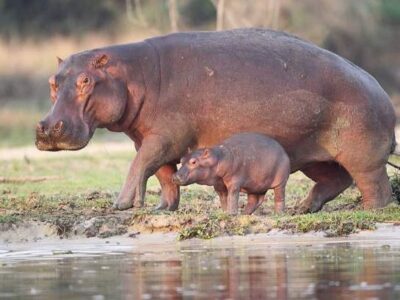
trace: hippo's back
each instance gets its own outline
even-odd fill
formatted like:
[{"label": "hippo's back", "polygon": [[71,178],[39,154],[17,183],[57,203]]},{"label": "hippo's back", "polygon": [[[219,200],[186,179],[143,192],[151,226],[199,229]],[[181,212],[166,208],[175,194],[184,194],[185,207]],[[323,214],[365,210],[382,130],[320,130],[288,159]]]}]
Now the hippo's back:
[{"label": "hippo's back", "polygon": [[[334,159],[342,150],[338,142],[342,137],[344,143],[348,143],[346,133],[357,129],[353,136],[366,136],[365,143],[375,139],[385,149],[392,138],[395,118],[393,108],[387,95],[373,77],[363,70],[340,56],[289,34],[263,29],[240,29],[230,31],[181,33],[150,39],[145,42],[155,48],[159,56],[160,72],[160,96],[158,109],[162,114],[159,119],[187,119],[196,133],[196,142],[199,147],[215,145],[232,135],[241,132],[257,132],[270,136],[275,139],[285,148],[296,170],[311,161],[324,161]],[[347,126],[337,134],[331,134],[340,126]],[[352,141],[355,145],[361,141]]]},{"label": "hippo's back", "polygon": [[[344,58],[297,37],[283,32],[264,29],[248,28],[214,32],[184,32],[153,38],[145,40],[157,50],[159,55],[161,68],[161,87],[166,92],[171,91],[170,84],[176,80],[185,80],[185,90],[196,89],[192,84],[199,86],[204,84],[216,86],[221,81],[226,84],[237,84],[229,87],[236,92],[240,89],[243,93],[236,93],[236,97],[247,96],[251,88],[259,84],[263,85],[262,91],[265,100],[265,93],[269,91],[269,95],[297,90],[305,90],[309,92],[318,94],[328,101],[335,101],[341,89],[365,89],[372,93],[378,94],[383,99],[388,100],[387,96],[376,80],[365,71]],[[252,96],[258,96],[255,90]],[[243,85],[248,83],[248,89]]]}]

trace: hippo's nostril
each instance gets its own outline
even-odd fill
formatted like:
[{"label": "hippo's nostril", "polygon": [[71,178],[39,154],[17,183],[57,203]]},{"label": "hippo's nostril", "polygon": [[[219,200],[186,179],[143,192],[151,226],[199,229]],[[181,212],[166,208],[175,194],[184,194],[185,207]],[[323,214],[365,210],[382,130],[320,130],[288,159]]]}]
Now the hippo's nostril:
[{"label": "hippo's nostril", "polygon": [[36,128],[38,132],[43,132],[44,130],[43,124],[40,122],[38,123]]},{"label": "hippo's nostril", "polygon": [[40,121],[37,125],[36,129],[39,134],[43,135],[47,135],[49,133],[46,130],[46,125],[44,121]]},{"label": "hippo's nostril", "polygon": [[54,125],[53,130],[56,132],[61,132],[63,130],[64,126],[64,122],[61,120],[59,121]]}]

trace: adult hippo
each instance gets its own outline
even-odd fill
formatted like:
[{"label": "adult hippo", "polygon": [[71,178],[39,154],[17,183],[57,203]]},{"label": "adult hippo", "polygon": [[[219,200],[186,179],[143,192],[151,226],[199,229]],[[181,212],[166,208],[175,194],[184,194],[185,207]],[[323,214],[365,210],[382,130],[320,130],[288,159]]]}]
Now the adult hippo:
[{"label": "adult hippo", "polygon": [[394,134],[395,114],[388,96],[375,79],[363,70],[339,56],[293,36],[284,33],[261,29],[242,29],[233,31],[179,33],[150,39],[137,43],[114,46],[77,53],[60,62],[57,74],[50,78],[51,96],[54,104],[46,118],[38,124],[36,146],[42,151],[77,150],[86,146],[98,126],[114,131],[126,133],[134,142],[138,152],[131,165],[127,179],[114,206],[121,210],[143,205],[147,179],[155,173],[163,189],[159,208],[175,210],[179,203],[179,188],[170,180],[180,158],[191,148],[212,146],[239,132],[256,132],[265,134],[279,141],[290,157],[292,172],[300,170],[316,183],[301,206],[302,211],[317,211],[351,185],[354,179],[362,194],[364,209],[383,207],[391,200],[391,191],[385,165],[396,144]]}]

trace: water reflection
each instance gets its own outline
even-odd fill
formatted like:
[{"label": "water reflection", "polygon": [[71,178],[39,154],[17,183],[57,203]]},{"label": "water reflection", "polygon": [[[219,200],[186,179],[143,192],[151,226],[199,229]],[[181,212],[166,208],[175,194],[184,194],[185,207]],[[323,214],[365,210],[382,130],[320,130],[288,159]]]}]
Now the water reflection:
[{"label": "water reflection", "polygon": [[12,297],[21,298],[32,296],[42,299],[225,299],[400,299],[400,252],[398,247],[381,246],[362,248],[344,244],[334,244],[317,247],[306,247],[270,248],[266,245],[253,247],[226,249],[183,249],[179,252],[169,252],[161,253],[151,252],[138,254],[128,253],[75,257],[64,256],[60,258],[8,262],[3,260],[0,269],[0,298]]}]

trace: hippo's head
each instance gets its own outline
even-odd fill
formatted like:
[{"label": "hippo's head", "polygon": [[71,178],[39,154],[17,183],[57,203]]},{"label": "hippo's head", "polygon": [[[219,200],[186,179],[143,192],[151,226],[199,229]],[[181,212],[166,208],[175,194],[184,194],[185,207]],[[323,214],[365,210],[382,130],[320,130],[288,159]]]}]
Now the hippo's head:
[{"label": "hippo's head", "polygon": [[188,185],[194,183],[196,183],[212,185],[215,179],[216,175],[216,169],[219,160],[219,156],[216,149],[210,148],[205,148],[203,149],[199,149],[193,152],[188,154],[181,159],[181,168],[174,174],[172,179],[175,184],[182,185]]},{"label": "hippo's head", "polygon": [[58,72],[49,78],[51,100],[53,105],[47,116],[38,123],[36,130],[36,145],[39,150],[53,151],[64,150],[79,150],[87,145],[97,127],[107,127],[119,121],[122,117],[127,103],[128,91],[125,83],[114,72],[107,70],[110,63],[110,56],[104,53],[96,53],[96,51],[89,51],[74,55],[64,61],[59,58],[59,65]]}]

